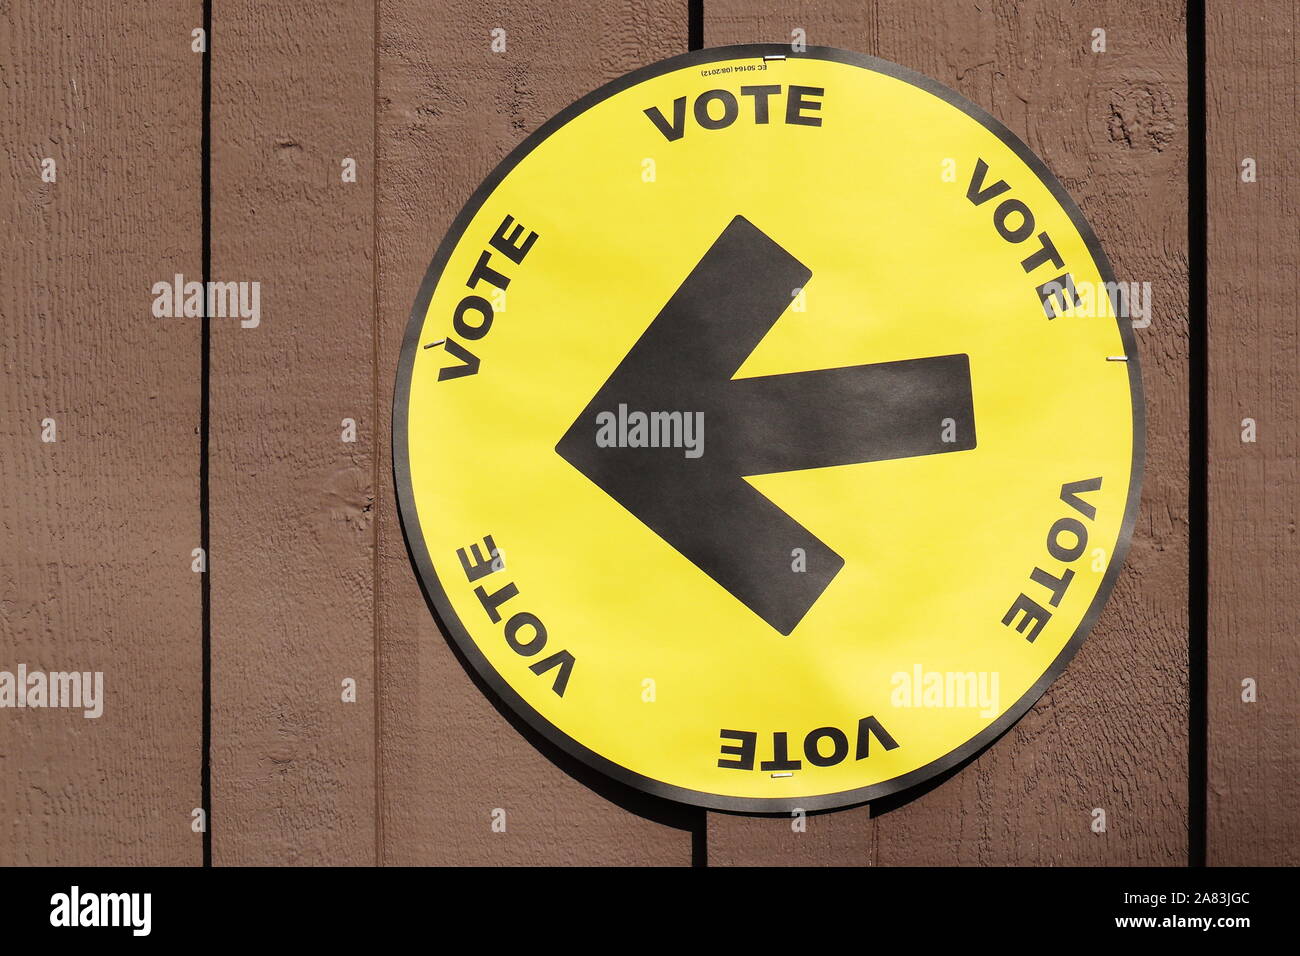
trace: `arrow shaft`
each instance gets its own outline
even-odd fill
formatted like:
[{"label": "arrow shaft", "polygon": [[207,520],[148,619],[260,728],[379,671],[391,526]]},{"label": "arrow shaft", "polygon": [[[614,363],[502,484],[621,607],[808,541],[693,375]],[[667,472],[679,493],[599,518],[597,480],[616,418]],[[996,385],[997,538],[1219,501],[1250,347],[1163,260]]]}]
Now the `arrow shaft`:
[{"label": "arrow shaft", "polygon": [[736,380],[723,383],[711,400],[701,402],[712,454],[726,457],[741,475],[756,475],[928,455],[973,448],[976,442],[967,355],[950,355],[910,360]]}]

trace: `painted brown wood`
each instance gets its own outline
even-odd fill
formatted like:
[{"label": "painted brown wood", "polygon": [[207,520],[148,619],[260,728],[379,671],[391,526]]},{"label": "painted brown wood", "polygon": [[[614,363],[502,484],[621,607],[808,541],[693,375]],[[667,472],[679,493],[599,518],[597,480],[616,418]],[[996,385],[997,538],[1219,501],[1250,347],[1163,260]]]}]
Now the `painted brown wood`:
[{"label": "painted brown wood", "polygon": [[[0,376],[0,670],[103,671],[103,716],[87,720],[80,710],[1,710],[0,715],[0,865],[192,865],[201,861],[202,837],[191,830],[191,810],[200,805],[201,600],[199,575],[191,571],[191,549],[198,546],[199,319],[153,317],[153,283],[200,273],[200,57],[190,51],[190,30],[201,25],[200,3],[162,5],[0,4],[0,80],[5,146],[0,171],[0,216],[8,236],[0,282],[3,372]],[[58,441],[42,443],[42,420],[54,419]],[[55,160],[57,182],[41,182],[44,158]]]},{"label": "painted brown wood", "polygon": [[[1138,332],[1147,404],[1147,472],[1133,548],[1114,594],[1091,636],[1068,670],[1014,729],[965,769],[938,786],[872,805],[868,838],[857,839],[858,822],[850,816],[841,854],[822,862],[909,864],[1181,864],[1186,860],[1187,764],[1187,433],[1185,36],[1181,4],[1166,0],[1125,3],[1096,0],[1084,4],[904,2],[787,4],[708,0],[705,42],[790,41],[792,29],[803,28],[807,43],[856,49],[911,67],[955,89],[997,116],[1041,156],[1082,207],[1121,279],[1153,283],[1153,324]],[[715,817],[710,820],[711,863],[727,861],[714,847],[733,846],[739,862],[771,861],[785,856],[803,835],[791,835],[789,823]],[[1092,29],[1107,30],[1107,53],[1090,53]],[[1090,830],[1095,807],[1107,811],[1108,829],[1103,835]],[[723,836],[730,827],[746,831],[742,839]]]},{"label": "painted brown wood", "polygon": [[[588,5],[509,2],[490,7],[461,0],[435,5],[399,0],[381,6],[379,58],[379,194],[380,328],[379,373],[383,452],[379,505],[379,600],[383,861],[390,864],[685,864],[691,859],[691,823],[703,821],[699,813],[638,795],[589,772],[525,735],[475,685],[434,623],[407,554],[394,499],[388,434],[394,378],[402,335],[423,273],[456,213],[495,164],[529,132],[579,96],[632,68],[686,49],[686,3],[655,0]],[[505,30],[506,52],[491,52],[492,30]],[[492,832],[495,809],[505,810],[506,832]]]},{"label": "painted brown wood", "polygon": [[[240,1],[214,7],[212,59],[213,280],[261,282],[261,324],[245,328],[237,318],[211,320],[211,535],[213,666],[213,861],[216,865],[375,864],[374,547],[375,447],[373,268],[373,5],[337,0],[282,5]],[[343,160],[355,160],[356,182],[343,181]],[[355,702],[343,701],[343,680],[356,684]],[[344,441],[347,419],[354,423],[355,442]]]},{"label": "painted brown wood", "polygon": [[[1300,677],[1294,660],[1300,617],[1295,595],[1300,552],[1297,536],[1297,456],[1300,445],[1300,252],[1300,166],[1295,149],[1300,132],[1296,101],[1300,8],[1276,0],[1251,6],[1211,2],[1207,22],[1207,94],[1208,182],[1210,590],[1208,708],[1209,727],[1208,862],[1217,865],[1296,865],[1300,860]],[[1242,162],[1255,160],[1256,182],[1242,182]],[[1243,681],[1255,681],[1258,702],[1245,703]],[[1247,418],[1255,421],[1256,441],[1242,441]]]}]

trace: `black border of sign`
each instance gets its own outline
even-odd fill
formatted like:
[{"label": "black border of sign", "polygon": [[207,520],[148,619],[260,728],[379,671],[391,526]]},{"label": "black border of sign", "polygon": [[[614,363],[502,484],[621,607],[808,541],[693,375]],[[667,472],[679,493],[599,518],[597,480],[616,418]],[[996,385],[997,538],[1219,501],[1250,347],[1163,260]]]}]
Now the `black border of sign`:
[{"label": "black border of sign", "polygon": [[1133,449],[1129,493],[1120,534],[1101,585],[1074,634],[1039,680],[1007,711],[975,737],[942,758],[888,781],[857,789],[813,796],[781,798],[737,798],[690,790],[640,775],[603,757],[561,731],[528,704],[486,660],[458,618],[436,576],[425,545],[413,499],[406,437],[411,373],[428,304],[447,261],[473,216],[500,182],[537,145],[576,116],[605,99],[643,81],[685,67],[730,59],[773,57],[819,59],[856,66],[892,77],[930,92],[974,118],[1012,149],[1036,174],[1063,207],[1085,241],[1104,281],[1114,284],[1113,271],[1097,239],[1079,209],[1041,160],[998,120],[957,93],[927,77],[880,58],[826,47],[811,47],[797,54],[786,44],[745,44],[691,51],[632,71],[577,100],[524,139],[486,178],[456,217],[425,275],[413,305],[404,337],[394,393],[392,428],[394,478],[403,528],[425,592],[445,633],[450,634],[472,665],[511,710],[562,750],[616,780],[653,795],[711,809],[747,813],[780,813],[795,810],[828,810],[876,800],[923,783],[981,751],[1009,729],[1027,712],[1075,655],[1109,597],[1129,547],[1139,502],[1145,451],[1145,406],[1132,322],[1117,316],[1127,363],[1133,409]]}]

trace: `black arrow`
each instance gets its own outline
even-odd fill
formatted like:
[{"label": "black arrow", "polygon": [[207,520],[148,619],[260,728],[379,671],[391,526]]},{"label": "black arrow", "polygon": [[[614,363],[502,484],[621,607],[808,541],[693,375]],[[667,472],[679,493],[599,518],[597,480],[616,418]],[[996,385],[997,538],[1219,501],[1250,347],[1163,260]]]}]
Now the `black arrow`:
[{"label": "black arrow", "polygon": [[[733,380],[734,374],[812,275],[808,269],[745,218],[736,216],[717,239],[555,447],[559,454],[673,547],[783,635],[791,632],[842,567],[843,559],[744,480],[748,476],[966,450],[976,446],[968,357],[962,354]],[[596,440],[600,412],[617,413],[621,404],[629,410],[703,412],[705,440],[701,457],[687,457],[681,447],[598,447]],[[796,547],[806,552],[806,573],[791,569]],[[954,419],[956,441],[943,442],[943,419]],[[872,502],[861,502],[862,513],[843,516],[847,522],[868,516]]]}]

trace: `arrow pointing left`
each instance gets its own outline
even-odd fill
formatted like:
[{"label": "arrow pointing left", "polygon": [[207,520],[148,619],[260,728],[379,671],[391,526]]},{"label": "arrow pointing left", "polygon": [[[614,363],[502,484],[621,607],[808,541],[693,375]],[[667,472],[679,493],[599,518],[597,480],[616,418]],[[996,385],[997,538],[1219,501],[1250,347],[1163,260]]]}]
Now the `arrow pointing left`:
[{"label": "arrow pointing left", "polygon": [[[731,378],[812,275],[808,269],[749,221],[739,216],[733,219],[556,445],[557,452],[664,540],[782,634],[790,634],[844,564],[842,558],[743,479],[748,476],[968,450],[976,444],[968,358],[961,354],[742,379]],[[700,457],[686,457],[680,447],[600,447],[596,441],[598,416],[621,409],[702,415],[707,435]],[[806,572],[792,570],[792,554],[797,547],[806,555]]]}]

